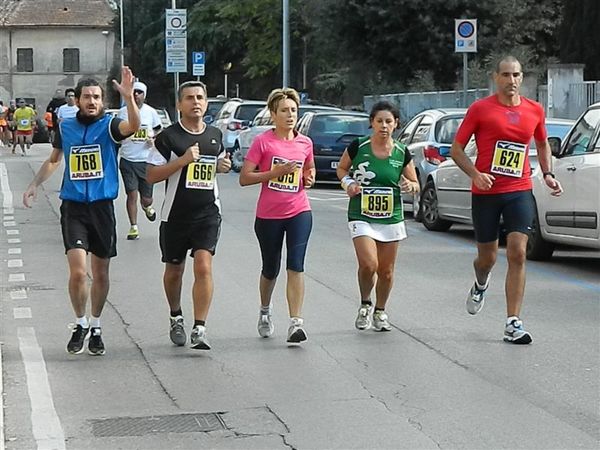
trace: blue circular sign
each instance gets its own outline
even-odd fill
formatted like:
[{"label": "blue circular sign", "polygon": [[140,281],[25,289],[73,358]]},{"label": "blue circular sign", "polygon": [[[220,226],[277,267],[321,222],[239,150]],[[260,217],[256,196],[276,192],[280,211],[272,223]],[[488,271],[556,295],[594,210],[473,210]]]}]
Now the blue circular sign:
[{"label": "blue circular sign", "polygon": [[463,38],[467,38],[471,37],[474,33],[475,29],[472,23],[467,21],[466,21],[459,23],[459,24],[457,28],[459,36]]}]

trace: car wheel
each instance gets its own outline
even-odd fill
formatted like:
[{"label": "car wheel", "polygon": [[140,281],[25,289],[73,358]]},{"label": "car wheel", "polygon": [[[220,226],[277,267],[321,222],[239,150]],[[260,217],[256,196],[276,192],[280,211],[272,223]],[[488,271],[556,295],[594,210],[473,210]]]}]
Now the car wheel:
[{"label": "car wheel", "polygon": [[452,222],[442,219],[439,217],[437,196],[434,183],[431,181],[427,181],[425,188],[421,194],[420,210],[422,215],[422,220],[423,224],[428,230],[435,231],[446,231],[451,227]]},{"label": "car wheel", "polygon": [[231,167],[234,172],[239,173],[241,170],[244,160],[241,150],[238,143],[236,141],[236,143],[232,150],[231,155],[231,159],[232,165]]},{"label": "car wheel", "polygon": [[554,244],[548,242],[543,239],[541,234],[537,211],[537,207],[534,218],[534,219],[528,239],[526,250],[526,257],[530,260],[542,261],[551,259],[554,249]]}]

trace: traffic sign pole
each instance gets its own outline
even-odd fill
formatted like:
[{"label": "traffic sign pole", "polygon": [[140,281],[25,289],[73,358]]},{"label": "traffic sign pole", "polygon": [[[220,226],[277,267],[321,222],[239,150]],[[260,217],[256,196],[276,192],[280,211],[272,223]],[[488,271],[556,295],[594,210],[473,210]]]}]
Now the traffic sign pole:
[{"label": "traffic sign pole", "polygon": [[477,52],[477,19],[455,19],[455,52],[463,53],[463,107],[467,108],[468,73],[468,52]]}]

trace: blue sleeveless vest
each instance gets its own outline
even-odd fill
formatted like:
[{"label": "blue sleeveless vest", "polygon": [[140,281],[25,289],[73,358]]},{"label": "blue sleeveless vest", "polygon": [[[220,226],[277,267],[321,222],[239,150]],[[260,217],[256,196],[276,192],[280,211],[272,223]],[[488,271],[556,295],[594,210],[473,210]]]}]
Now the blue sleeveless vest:
[{"label": "blue sleeveless vest", "polygon": [[[89,203],[102,200],[114,200],[118,195],[119,182],[118,178],[117,147],[110,134],[111,115],[106,115],[100,119],[88,125],[81,124],[76,118],[63,120],[60,124],[60,130],[65,161],[65,168],[60,195],[61,199],[84,203]],[[97,155],[99,150],[101,160],[101,170],[96,171],[99,161],[92,157],[90,167],[90,153]]]}]

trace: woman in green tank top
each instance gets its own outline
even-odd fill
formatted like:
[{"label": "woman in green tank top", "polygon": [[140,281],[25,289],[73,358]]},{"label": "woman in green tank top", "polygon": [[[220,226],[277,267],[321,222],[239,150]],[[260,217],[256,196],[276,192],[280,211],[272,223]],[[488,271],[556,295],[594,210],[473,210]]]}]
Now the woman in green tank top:
[{"label": "woman in green tank top", "polygon": [[[392,136],[399,123],[399,111],[391,102],[380,101],[373,106],[369,116],[373,134],[356,140],[344,151],[337,168],[337,175],[350,198],[348,209],[349,226],[359,266],[358,275],[361,303],[355,323],[356,329],[365,330],[372,326],[377,331],[390,331],[391,327],[385,308],[393,282],[395,261],[400,240],[406,238],[401,195],[401,191],[414,193],[420,190],[415,169],[410,153],[403,144],[395,141]],[[376,300],[374,307],[370,295],[375,286]]]}]

